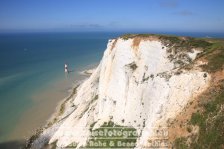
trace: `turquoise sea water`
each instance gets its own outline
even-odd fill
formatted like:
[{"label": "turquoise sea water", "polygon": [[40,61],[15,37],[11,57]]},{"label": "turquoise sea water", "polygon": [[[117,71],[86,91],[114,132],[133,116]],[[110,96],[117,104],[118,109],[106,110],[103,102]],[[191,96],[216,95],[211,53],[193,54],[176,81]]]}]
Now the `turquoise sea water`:
[{"label": "turquoise sea water", "polygon": [[64,63],[68,63],[71,70],[79,71],[90,64],[99,62],[106,47],[108,39],[119,36],[117,33],[27,33],[25,34],[20,33],[16,34],[1,34],[0,37],[0,142],[6,141],[13,130],[24,113],[31,107],[35,106],[31,96],[41,89],[46,88],[48,83],[60,79],[64,78]]}]

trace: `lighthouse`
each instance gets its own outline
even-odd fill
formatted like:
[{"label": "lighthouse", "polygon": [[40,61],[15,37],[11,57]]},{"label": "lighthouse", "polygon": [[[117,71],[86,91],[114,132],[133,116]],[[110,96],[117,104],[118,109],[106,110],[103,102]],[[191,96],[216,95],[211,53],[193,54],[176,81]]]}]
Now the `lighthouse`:
[{"label": "lighthouse", "polygon": [[65,62],[65,73],[68,73],[68,66]]}]

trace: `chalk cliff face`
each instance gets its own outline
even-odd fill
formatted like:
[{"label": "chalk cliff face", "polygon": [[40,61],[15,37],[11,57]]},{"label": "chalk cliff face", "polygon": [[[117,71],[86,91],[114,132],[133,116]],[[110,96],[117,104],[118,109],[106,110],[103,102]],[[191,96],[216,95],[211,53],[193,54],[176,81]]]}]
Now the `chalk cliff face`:
[{"label": "chalk cliff face", "polygon": [[[61,147],[65,147],[74,142],[78,143],[78,147],[85,146],[90,134],[90,125],[94,124],[93,129],[99,128],[105,122],[112,121],[117,125],[134,127],[137,131],[139,135],[136,148],[141,148],[153,134],[153,128],[161,126],[166,127],[168,121],[174,119],[177,114],[182,111],[186,104],[192,100],[207,88],[211,77],[206,72],[202,72],[196,63],[194,65],[194,60],[201,49],[190,49],[176,52],[172,47],[172,44],[161,40],[152,36],[146,38],[140,37],[129,38],[127,39],[122,38],[114,39],[109,41],[103,57],[99,65],[93,73],[77,90],[77,94],[72,97],[74,110],[62,123],[54,133],[50,139],[49,143],[57,142],[57,146]],[[184,67],[192,64],[191,68],[187,69]]]}]

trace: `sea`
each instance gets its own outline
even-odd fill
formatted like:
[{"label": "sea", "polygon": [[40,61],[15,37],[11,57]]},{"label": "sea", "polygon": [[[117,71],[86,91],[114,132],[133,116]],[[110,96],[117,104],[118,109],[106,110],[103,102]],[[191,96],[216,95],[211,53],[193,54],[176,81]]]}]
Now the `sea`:
[{"label": "sea", "polygon": [[[47,32],[43,33],[38,32],[34,33],[0,33],[0,145],[15,142],[26,140],[36,129],[44,125],[54,111],[57,104],[69,94],[69,90],[81,79],[85,79],[78,73],[84,70],[96,66],[100,62],[107,45],[108,39],[115,38],[125,33],[123,32],[56,32],[58,33]],[[182,35],[198,37],[224,37],[223,34],[182,33],[168,33],[166,34]],[[72,71],[67,78],[64,72],[64,63],[68,64],[68,68]]]},{"label": "sea", "polygon": [[[79,72],[98,64],[107,45],[108,39],[117,37],[119,33],[97,33],[92,33],[8,33],[0,34],[0,143],[8,141],[23,140],[36,129],[45,123],[55,109],[58,102],[68,95],[68,90],[80,79]],[[66,77],[64,71],[64,63],[68,63],[68,69],[70,70],[69,77]]]}]

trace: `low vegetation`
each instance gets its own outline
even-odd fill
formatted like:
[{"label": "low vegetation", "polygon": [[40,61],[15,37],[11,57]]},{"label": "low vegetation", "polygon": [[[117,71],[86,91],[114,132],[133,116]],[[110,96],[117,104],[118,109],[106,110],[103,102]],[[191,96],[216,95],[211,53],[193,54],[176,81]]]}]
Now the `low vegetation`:
[{"label": "low vegetation", "polygon": [[220,42],[220,41],[213,40],[212,43],[212,45],[205,49],[206,50],[202,53],[202,57],[203,55],[208,61],[208,65],[204,65],[203,68],[205,70],[209,72],[214,72],[220,70],[218,69],[223,69],[224,63],[224,41]]},{"label": "low vegetation", "polygon": [[183,149],[188,148],[198,149],[199,148],[218,149],[222,149],[224,146],[224,80],[223,80],[218,87],[217,87],[209,92],[211,92],[210,96],[205,97],[200,105],[202,110],[198,111],[197,112],[192,114],[189,125],[195,125],[199,126],[199,132],[196,137],[196,139],[191,139],[191,142],[187,142],[187,138],[180,137],[182,138],[177,138],[174,143],[175,147]]},{"label": "low vegetation", "polygon": [[126,34],[120,37],[121,38],[123,39],[126,40],[137,37],[147,37],[155,35],[153,34]]},{"label": "low vegetation", "polygon": [[[108,122],[103,124],[100,128],[93,130],[92,129],[95,124],[94,122],[90,127],[90,131],[92,135],[90,139],[89,139],[86,147],[83,148],[124,148],[126,149],[129,148],[134,148],[136,144],[137,135],[136,129],[132,128],[134,127],[129,127],[121,126],[117,125],[111,121]],[[102,134],[99,133],[102,132]]]},{"label": "low vegetation", "polygon": [[174,143],[175,148],[178,149],[188,149],[189,148],[187,144],[186,145],[187,139],[183,137],[179,138],[177,138]]}]

